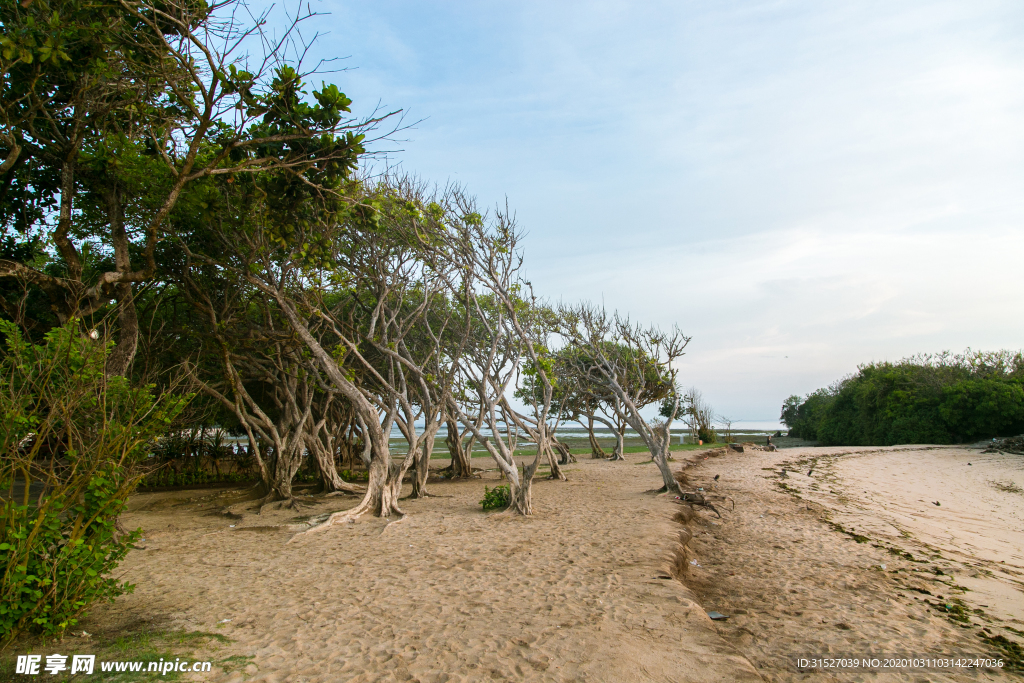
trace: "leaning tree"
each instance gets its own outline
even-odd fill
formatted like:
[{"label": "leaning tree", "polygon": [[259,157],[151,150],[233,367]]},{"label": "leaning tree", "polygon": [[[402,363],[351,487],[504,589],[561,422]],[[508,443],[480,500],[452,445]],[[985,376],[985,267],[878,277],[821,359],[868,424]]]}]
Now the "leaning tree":
[{"label": "leaning tree", "polygon": [[[582,378],[581,385],[592,387],[598,396],[608,397],[606,404],[643,439],[661,473],[666,490],[679,489],[668,464],[671,424],[677,413],[675,406],[663,420],[648,422],[641,413],[644,407],[671,397],[675,390],[677,373],[674,363],[682,356],[690,339],[675,328],[669,333],[654,327],[642,327],[617,314],[608,314],[604,309],[585,303],[571,306],[563,306],[560,311],[561,326],[560,332],[569,344],[579,348],[576,371]],[[674,407],[679,401],[672,401]]]},{"label": "leaning tree", "polygon": [[[486,215],[477,211],[475,202],[461,191],[451,192],[449,214],[460,217],[445,234],[454,237],[459,245],[459,260],[465,272],[474,274],[475,280],[461,291],[483,334],[474,335],[475,344],[467,348],[465,361],[460,365],[465,391],[460,402],[452,399],[449,404],[452,410],[487,450],[510,485],[511,510],[524,515],[532,514],[532,482],[543,456],[547,456],[553,476],[564,479],[550,450],[554,436],[550,421],[555,382],[550,360],[551,337],[556,330],[555,316],[551,310],[539,305],[522,273],[521,232],[507,207]],[[520,436],[527,436],[537,447],[533,462],[524,464],[521,475],[514,457]],[[530,411],[522,414],[509,401],[525,370],[531,388],[523,394]]]}]

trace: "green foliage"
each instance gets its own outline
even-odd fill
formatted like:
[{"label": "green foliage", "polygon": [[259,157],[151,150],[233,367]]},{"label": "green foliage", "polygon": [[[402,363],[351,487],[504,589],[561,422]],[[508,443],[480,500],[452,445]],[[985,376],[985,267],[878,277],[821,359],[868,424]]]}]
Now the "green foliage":
[{"label": "green foliage", "polygon": [[209,484],[246,482],[252,480],[252,475],[240,472],[229,472],[218,474],[209,472],[205,470],[187,470],[179,472],[169,468],[163,468],[146,477],[140,484],[145,487],[185,487]]},{"label": "green foliage", "polygon": [[857,374],[807,396],[801,403],[797,397],[788,398],[782,409],[782,419],[790,429],[791,435],[820,442],[824,445],[889,445],[905,443],[961,443],[1024,431],[1024,357],[1019,353],[981,353],[968,351],[960,355],[919,356],[892,363],[874,363],[860,367]]},{"label": "green foliage", "polygon": [[679,418],[688,424],[694,437],[706,444],[718,443],[718,435],[713,425],[716,418],[713,408],[703,397],[702,393],[694,387],[684,392],[681,387],[676,386],[661,402],[658,415],[667,419],[671,417]]},{"label": "green foliage", "polygon": [[780,420],[789,427],[789,435],[813,441],[818,439],[818,429],[823,419],[825,410],[831,405],[839,389],[840,383],[831,387],[820,389],[810,394],[801,402],[798,396],[791,396],[784,405]]},{"label": "green foliage", "polygon": [[355,482],[366,482],[369,478],[369,472],[366,470],[353,470],[343,469],[339,471],[339,476],[345,481],[350,483]]},{"label": "green foliage", "polygon": [[0,320],[0,330],[6,338],[6,353],[0,365],[0,487],[5,489],[0,515],[0,639],[8,638],[25,629],[59,637],[96,600],[110,600],[132,588],[110,575],[140,533],[118,534],[115,523],[142,474],[140,464],[149,447],[181,410],[186,399],[169,396],[154,397],[150,387],[132,387],[124,377],[108,377],[104,372],[108,348],[78,333],[78,321],[49,332],[40,346],[27,343],[15,325]]},{"label": "green foliage", "polygon": [[484,510],[507,508],[511,501],[511,495],[509,485],[499,485],[492,489],[485,486],[485,491],[483,499],[480,502]]},{"label": "green foliage", "polygon": [[[82,0],[34,0],[0,3],[0,159],[0,257],[22,265],[19,281],[0,277],[0,316],[22,316],[32,330],[49,330],[53,311],[63,320],[105,313],[113,299],[125,296],[110,284],[140,281],[168,282],[168,272],[184,260],[175,238],[201,244],[210,240],[197,223],[233,224],[244,230],[258,217],[253,198],[278,218],[266,231],[279,247],[298,250],[309,263],[329,262],[329,249],[307,230],[310,204],[340,218],[378,220],[372,202],[342,201],[364,148],[366,125],[351,117],[351,100],[334,85],[323,83],[315,90],[294,67],[272,58],[253,74],[242,67],[253,62],[239,47],[242,35],[258,27],[235,23],[238,2],[94,2]],[[82,296],[105,273],[109,285]],[[223,68],[195,68],[208,57]],[[31,295],[22,307],[22,289]]]},{"label": "green foliage", "polygon": [[718,439],[717,433],[714,429],[706,427],[698,427],[697,434],[699,440],[703,441],[704,444],[712,444],[717,443]]}]

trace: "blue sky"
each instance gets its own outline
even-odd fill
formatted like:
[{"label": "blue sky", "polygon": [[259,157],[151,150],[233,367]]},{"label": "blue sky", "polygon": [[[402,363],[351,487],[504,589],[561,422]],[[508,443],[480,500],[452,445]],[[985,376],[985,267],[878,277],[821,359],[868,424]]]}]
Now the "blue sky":
[{"label": "blue sky", "polygon": [[530,278],[548,299],[601,301],[642,321],[679,326],[694,338],[680,368],[684,383],[699,387],[721,413],[738,420],[774,420],[787,395],[807,393],[855,370],[858,363],[938,350],[1024,348],[1024,59],[1024,4],[1017,2],[678,2],[506,3],[338,2],[315,2],[318,57],[338,57],[350,70],[330,76],[365,114],[378,104],[403,109],[416,126],[401,135],[388,162],[438,183],[459,181],[485,205],[508,201],[525,231]]}]

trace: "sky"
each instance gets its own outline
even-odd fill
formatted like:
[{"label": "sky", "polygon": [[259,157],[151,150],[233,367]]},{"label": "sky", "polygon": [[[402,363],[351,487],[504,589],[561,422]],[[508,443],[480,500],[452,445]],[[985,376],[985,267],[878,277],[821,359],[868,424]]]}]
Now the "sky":
[{"label": "sky", "polygon": [[322,14],[305,27],[321,34],[309,57],[331,59],[347,70],[323,76],[352,97],[354,113],[400,108],[411,127],[378,146],[390,164],[436,183],[459,182],[485,206],[508,202],[524,231],[528,276],[540,294],[553,301],[594,300],[639,322],[679,327],[693,339],[679,367],[682,384],[699,388],[721,416],[751,423],[774,423],[786,396],[804,395],[855,371],[859,364],[927,352],[1024,348],[1024,3],[1010,2],[728,2],[424,2],[322,0],[309,5]]}]

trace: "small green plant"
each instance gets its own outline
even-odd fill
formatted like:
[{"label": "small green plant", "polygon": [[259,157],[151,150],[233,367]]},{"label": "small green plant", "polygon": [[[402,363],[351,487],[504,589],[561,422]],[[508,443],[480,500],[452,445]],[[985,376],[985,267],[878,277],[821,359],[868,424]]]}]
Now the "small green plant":
[{"label": "small green plant", "polygon": [[484,498],[480,502],[484,510],[504,508],[510,504],[511,496],[509,486],[505,485],[501,485],[491,489],[485,486]]},{"label": "small green plant", "polygon": [[353,470],[343,469],[338,473],[342,479],[347,482],[368,481],[369,477],[369,472],[365,470]]}]

